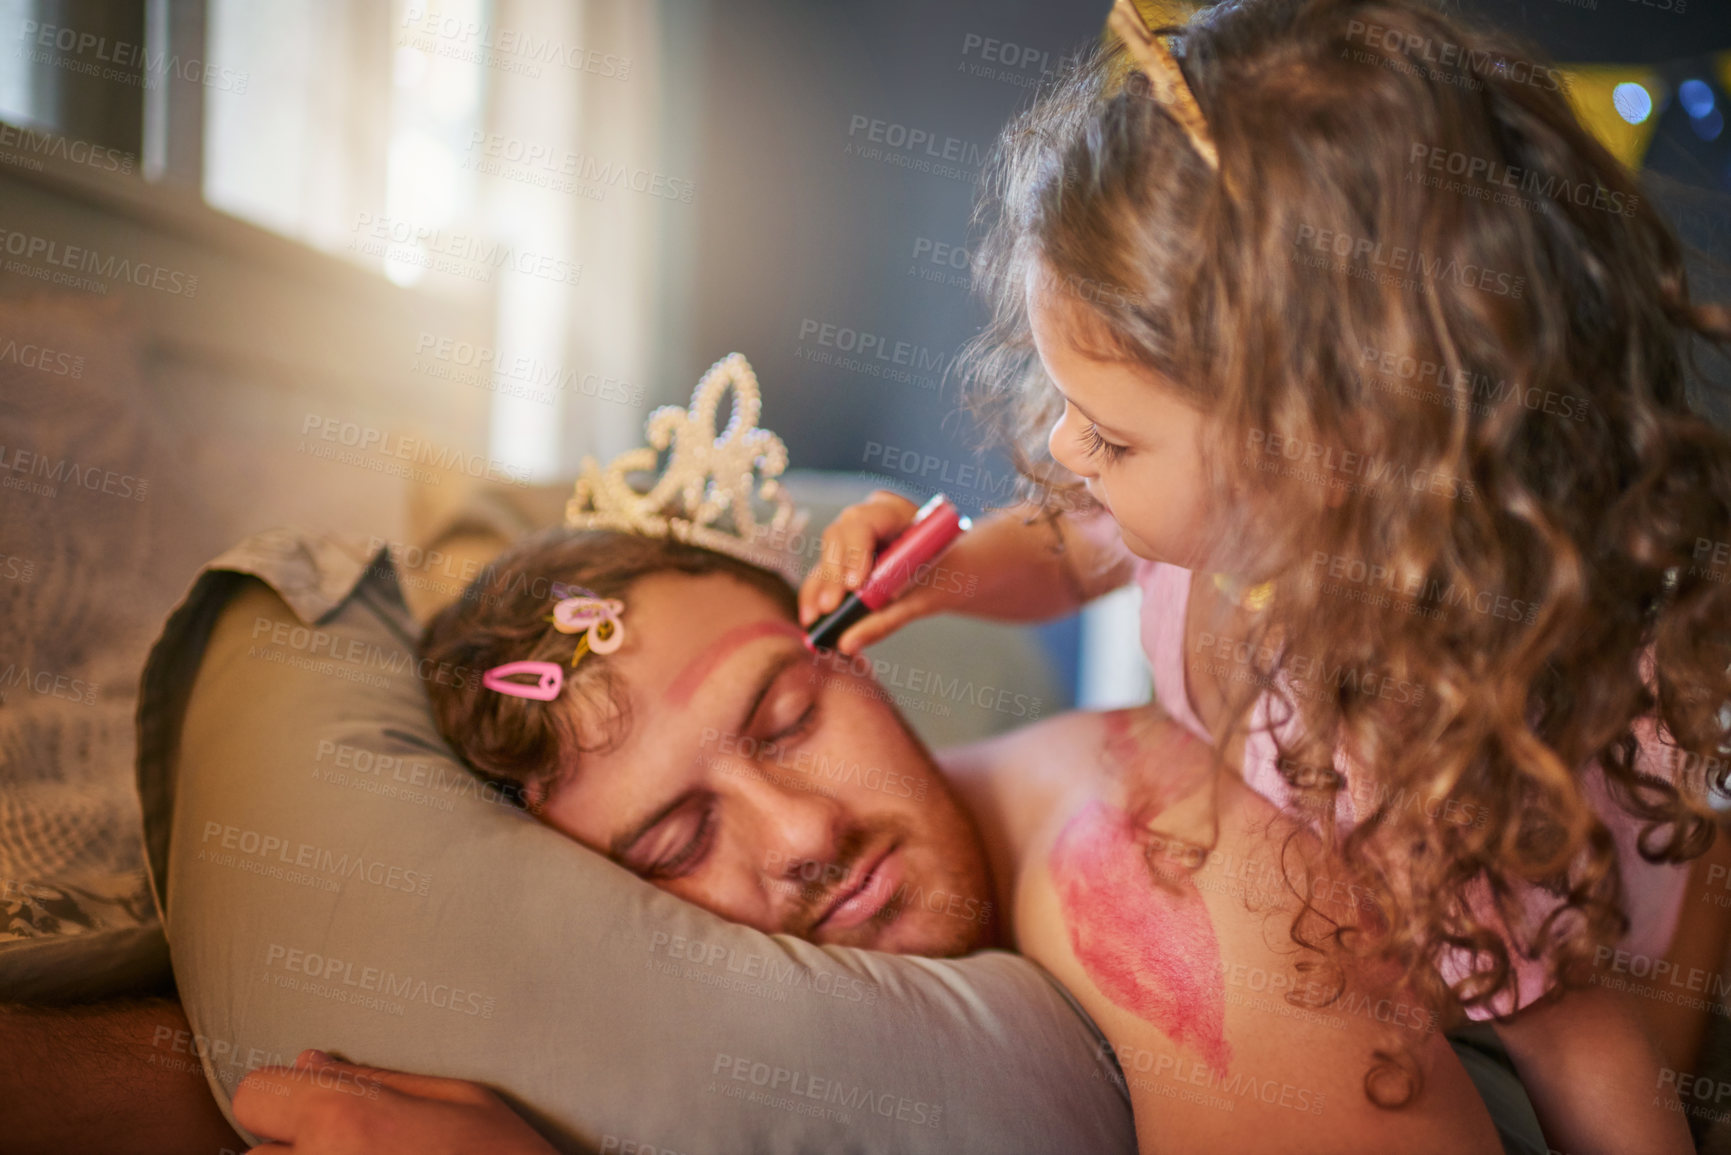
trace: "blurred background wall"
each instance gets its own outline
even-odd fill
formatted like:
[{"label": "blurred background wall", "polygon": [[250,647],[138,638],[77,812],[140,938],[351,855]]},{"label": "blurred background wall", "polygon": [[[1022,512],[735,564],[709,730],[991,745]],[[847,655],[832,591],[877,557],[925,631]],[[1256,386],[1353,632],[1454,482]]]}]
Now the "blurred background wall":
[{"label": "blurred background wall", "polygon": [[[89,341],[124,331],[135,340],[166,475],[182,474],[214,511],[188,549],[215,551],[241,533],[290,519],[400,539],[416,506],[450,501],[463,478],[526,483],[570,477],[586,454],[607,457],[636,443],[648,409],[685,398],[703,368],[733,349],[749,356],[764,382],[766,421],[786,438],[796,467],[859,475],[919,497],[943,488],[970,513],[1010,500],[1010,473],[959,410],[949,362],[982,320],[968,287],[969,211],[997,129],[1066,57],[1098,35],[1108,4],[1065,0],[351,0],[0,0],[0,224],[8,229],[0,289],[10,300],[51,293],[90,301]],[[1578,112],[1627,163],[1647,170],[1686,238],[1718,262],[1731,255],[1731,7],[1720,0],[1445,0],[1529,38],[1571,70]],[[1131,699],[1144,691],[1126,599],[1041,635],[1071,697],[1091,704]],[[0,493],[0,528],[40,494]],[[1711,262],[1696,275],[1722,297],[1731,285]]]}]

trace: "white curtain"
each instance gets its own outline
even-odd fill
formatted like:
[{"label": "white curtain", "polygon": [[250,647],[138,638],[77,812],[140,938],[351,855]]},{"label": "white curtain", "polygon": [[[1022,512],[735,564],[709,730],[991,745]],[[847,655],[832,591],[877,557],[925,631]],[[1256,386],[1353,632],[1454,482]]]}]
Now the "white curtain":
[{"label": "white curtain", "polygon": [[[209,0],[209,58],[248,75],[244,91],[207,92],[204,194],[213,206],[343,258],[361,262],[407,288],[470,300],[494,315],[492,352],[462,348],[433,369],[460,373],[491,394],[490,454],[540,480],[572,475],[585,454],[608,457],[639,442],[646,401],[664,384],[656,378],[679,349],[695,179],[689,134],[665,131],[670,118],[686,115],[696,87],[689,69],[665,67],[662,22],[673,0],[397,0],[386,6],[359,0],[303,0],[294,4]],[[681,20],[701,14],[701,0],[679,0]],[[422,338],[437,353],[443,333]]]}]

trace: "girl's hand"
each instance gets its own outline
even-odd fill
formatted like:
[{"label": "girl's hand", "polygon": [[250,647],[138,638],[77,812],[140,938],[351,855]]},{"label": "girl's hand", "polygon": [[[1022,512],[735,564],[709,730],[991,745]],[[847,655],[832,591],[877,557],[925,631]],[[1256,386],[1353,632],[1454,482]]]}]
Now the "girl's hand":
[{"label": "girl's hand", "polygon": [[556,1155],[553,1149],[494,1093],[472,1082],[356,1066],[310,1050],[302,1052],[292,1068],[262,1068],[249,1074],[237,1090],[232,1103],[235,1119],[248,1131],[267,1139],[248,1155],[454,1155],[483,1151],[493,1155]]},{"label": "girl's hand", "polygon": [[[840,605],[847,595],[863,585],[881,548],[907,529],[919,508],[911,501],[888,490],[875,490],[864,500],[843,510],[822,534],[820,560],[803,581],[799,594],[800,625],[807,628]],[[848,656],[878,641],[912,620],[952,608],[935,584],[915,583],[888,606],[863,618],[841,636],[837,649]],[[960,542],[943,556],[951,559],[961,547]]]},{"label": "girl's hand", "polygon": [[[1076,611],[1083,603],[1130,580],[1132,559],[1120,542],[1047,522],[1033,506],[997,511],[981,519],[899,597],[884,608],[861,619],[839,638],[838,650],[850,656],[919,617],[950,611],[1002,622],[1042,622]],[[880,549],[909,526],[918,509],[912,501],[881,489],[841,513],[822,535],[822,557],[803,583],[799,595],[800,621],[806,628],[841,604],[846,595],[863,584]],[[1062,539],[1064,554],[1054,548]]]}]

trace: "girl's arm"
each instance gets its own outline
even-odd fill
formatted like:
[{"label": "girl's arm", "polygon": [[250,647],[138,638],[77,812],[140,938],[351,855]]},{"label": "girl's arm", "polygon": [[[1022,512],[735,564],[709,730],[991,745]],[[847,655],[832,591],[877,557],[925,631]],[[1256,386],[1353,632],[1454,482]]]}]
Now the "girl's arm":
[{"label": "girl's arm", "polygon": [[[986,516],[939,558],[927,575],[889,606],[864,618],[843,635],[838,649],[849,655],[884,638],[913,619],[945,612],[1009,622],[1038,622],[1060,617],[1129,580],[1132,560],[1110,526],[1081,517],[1063,516],[1049,520],[1032,507],[1016,507]],[[862,585],[880,548],[908,527],[918,507],[900,495],[881,490],[843,511],[823,533],[821,558],[802,584],[799,596],[801,624],[807,626],[839,605],[848,592]]]},{"label": "girl's arm", "polygon": [[1667,1071],[1637,1009],[1625,993],[1596,987],[1571,990],[1557,1001],[1528,1006],[1495,1026],[1533,1103],[1550,1147],[1575,1155],[1688,1155],[1694,1148],[1677,1093],[1677,1071]]}]

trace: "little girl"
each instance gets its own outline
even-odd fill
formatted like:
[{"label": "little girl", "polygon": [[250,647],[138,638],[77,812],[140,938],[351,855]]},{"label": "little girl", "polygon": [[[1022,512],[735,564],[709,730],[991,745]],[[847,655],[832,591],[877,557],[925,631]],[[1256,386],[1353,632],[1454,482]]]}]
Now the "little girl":
[{"label": "little girl", "polygon": [[[1714,841],[1708,788],[1725,789],[1724,755],[1731,684],[1731,575],[1698,561],[1731,537],[1731,439],[1690,410],[1690,344],[1731,339],[1731,313],[1691,301],[1677,241],[1630,176],[1573,118],[1557,72],[1416,0],[1242,0],[1201,11],[1175,38],[1183,62],[1120,10],[1112,23],[1127,45],[1087,60],[1004,132],[976,272],[994,316],[962,361],[972,388],[1043,500],[987,519],[944,558],[980,579],[971,597],[922,587],[858,624],[840,643],[850,654],[919,616],[946,611],[1024,621],[1054,617],[1130,579],[1143,589],[1143,637],[1160,706],[1209,741],[1250,786],[1311,822],[1378,899],[1377,952],[1439,1006],[1494,1021],[1557,1149],[1687,1151],[1675,1066],[1630,1000],[1601,986],[1605,957],[1663,958],[1672,946],[1689,867]],[[861,582],[875,550],[906,525],[914,506],[881,492],[840,517],[800,598],[808,624]]]}]

